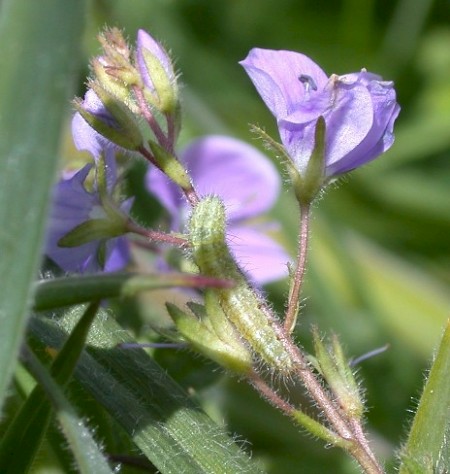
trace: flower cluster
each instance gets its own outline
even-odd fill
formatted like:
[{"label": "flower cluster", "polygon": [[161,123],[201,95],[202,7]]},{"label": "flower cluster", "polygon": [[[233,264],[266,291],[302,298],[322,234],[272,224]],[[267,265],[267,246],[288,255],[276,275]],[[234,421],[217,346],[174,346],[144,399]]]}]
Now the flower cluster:
[{"label": "flower cluster", "polygon": [[[310,356],[295,344],[292,336],[300,306],[301,289],[306,266],[311,205],[320,190],[336,177],[372,160],[391,147],[393,140],[393,126],[399,111],[393,84],[365,70],[341,76],[328,76],[308,57],[294,52],[253,49],[241,63],[277,122],[282,143],[277,143],[260,130],[261,136],[284,157],[300,209],[298,255],[294,264],[280,244],[269,234],[277,225],[260,217],[271,209],[280,194],[281,181],[276,168],[257,148],[230,137],[215,135],[198,138],[178,152],[176,142],[181,126],[177,79],[171,60],[162,46],[141,29],[138,33],[136,52],[130,49],[118,30],[111,29],[100,36],[104,54],[92,60],[93,77],[89,81],[85,98],[75,102],[77,110],[72,123],[72,133],[76,148],[91,153],[93,162],[71,176],[65,176],[56,184],[45,253],[64,270],[70,272],[100,272],[121,269],[129,262],[134,238],[147,237],[160,257],[168,244],[182,249],[190,269],[200,274],[188,276],[204,289],[202,302],[189,302],[184,310],[167,301],[166,307],[180,338],[196,351],[249,381],[265,398],[326,443],[344,448],[369,472],[382,472],[370,450],[361,425],[364,409],[360,388],[335,336],[327,346],[313,330],[315,356]],[[126,159],[145,158],[149,164],[144,184],[166,210],[170,221],[168,232],[140,227],[129,214],[134,199],[120,199],[116,156],[123,152]],[[277,392],[275,375],[302,384],[313,404],[322,411],[319,419],[312,418]],[[260,286],[289,275],[289,288],[284,319],[279,318],[263,295]],[[263,370],[273,377],[261,376]]]},{"label": "flower cluster", "polygon": [[[192,186],[193,181],[198,195],[217,194],[225,201],[228,214],[228,242],[237,260],[255,283],[263,284],[285,276],[289,257],[281,246],[267,235],[273,225],[253,222],[256,217],[266,212],[273,206],[280,190],[280,179],[274,166],[255,148],[238,140],[221,136],[209,136],[195,140],[176,156],[174,152],[180,125],[180,117],[177,80],[171,60],[162,46],[143,30],[138,31],[135,54],[127,45],[118,30],[112,28],[100,36],[104,54],[92,60],[94,76],[90,81],[84,100],[76,102],[77,111],[72,122],[72,135],[77,149],[89,151],[98,166],[104,156],[109,193],[113,188],[116,175],[114,154],[123,151],[142,155],[151,162],[146,179],[147,188],[164,206],[171,218],[171,231],[183,232],[191,206],[196,199]],[[317,64],[302,54],[289,51],[275,51],[256,48],[241,62],[267,106],[276,118],[284,150],[297,174],[294,187],[300,183],[296,195],[301,195],[309,181],[314,180],[311,199],[326,182],[373,159],[393,144],[393,124],[399,112],[392,83],[364,70],[359,73],[328,77]],[[85,183],[91,164],[56,186],[54,203],[48,234],[46,253],[66,271],[112,270],[125,265],[129,257],[128,244],[124,237],[106,233],[99,239],[92,239],[99,232],[90,232],[91,241],[77,240],[76,233],[69,246],[61,246],[62,238],[85,222],[101,225],[91,217],[104,207],[105,198],[100,198],[97,182],[88,192]],[[323,140],[320,157],[315,159],[316,173],[310,173],[318,140]],[[143,118],[148,126],[151,138],[146,143],[139,122]],[[126,213],[131,206],[127,203],[116,202],[116,207]],[[318,132],[320,119],[324,124],[322,136]]]},{"label": "flower cluster", "polygon": [[[179,159],[173,153],[179,122],[178,92],[175,73],[169,56],[159,43],[142,30],[138,32],[134,65],[130,61],[132,54],[115,29],[104,33],[101,37],[105,54],[93,60],[92,67],[96,74],[83,100],[76,103],[77,109],[72,121],[72,136],[77,149],[90,152],[98,167],[102,157],[106,157],[108,188],[112,192],[117,174],[114,155],[120,152],[137,154],[143,143],[141,136],[133,132],[135,126],[125,123],[130,114],[135,114],[132,124],[141,116],[146,120],[153,135],[150,148],[144,156],[152,158],[146,178],[147,189],[163,204],[171,219],[171,231],[182,232],[185,228],[190,207],[177,177],[173,175],[173,164],[178,163],[187,170],[200,196],[212,193],[218,195],[224,200],[228,213],[228,240],[235,256],[253,282],[260,285],[285,277],[287,273],[288,253],[268,235],[277,227],[275,223],[255,222],[255,218],[267,212],[274,204],[278,196],[281,184],[278,172],[272,163],[256,148],[239,140],[223,136],[208,136],[195,140],[179,153]],[[47,240],[46,254],[66,271],[89,272],[101,270],[109,271],[123,268],[130,260],[130,241],[123,236],[97,239],[82,243],[74,229],[89,221],[94,228],[100,221],[91,217],[103,209],[97,183],[89,192],[84,184],[92,165],[88,165],[69,179],[62,179],[56,187]],[[130,210],[131,203],[117,204],[123,212]],[[62,239],[67,234],[72,235],[70,247]],[[133,134],[139,138],[132,147],[130,138]],[[161,123],[161,117],[165,117],[165,127]],[[92,240],[97,234],[90,232]]]}]

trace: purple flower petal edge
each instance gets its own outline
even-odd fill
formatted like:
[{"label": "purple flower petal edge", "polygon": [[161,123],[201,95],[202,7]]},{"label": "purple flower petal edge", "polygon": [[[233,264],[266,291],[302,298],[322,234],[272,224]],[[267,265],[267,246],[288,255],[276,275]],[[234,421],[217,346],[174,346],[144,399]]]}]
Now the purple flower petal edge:
[{"label": "purple flower petal edge", "polygon": [[316,122],[321,115],[325,120],[326,126],[325,169],[323,178],[330,178],[358,167],[372,160],[391,147],[394,140],[393,126],[400,110],[396,100],[396,94],[392,82],[383,81],[379,76],[366,71],[339,76],[333,75],[328,78],[321,68],[303,54],[287,51],[277,51],[254,48],[241,63],[263,100],[276,118],[282,142],[300,174],[304,173],[314,148]]},{"label": "purple flower petal edge", "polygon": [[[83,273],[88,272],[113,271],[124,267],[130,259],[129,245],[125,237],[118,237],[110,239],[106,242],[106,256],[105,267],[104,270],[97,259],[99,248],[103,243],[98,241],[94,241],[72,248],[59,247],[58,243],[60,239],[73,229],[91,218],[91,214],[102,206],[97,192],[88,192],[85,187],[85,181],[93,165],[89,164],[84,167],[69,179],[61,179],[55,186],[52,206],[49,218],[45,247],[45,253],[65,271]],[[105,155],[106,169],[106,178],[108,190],[112,190],[116,177],[116,171],[114,154],[110,152]],[[132,204],[132,198],[122,203],[121,207],[124,212],[128,212]]]},{"label": "purple flower petal edge", "polygon": [[174,81],[176,76],[173,69],[171,61],[167,53],[161,45],[155,40],[144,30],[140,29],[137,34],[137,43],[136,52],[137,66],[142,77],[147,87],[154,90],[154,86],[148,72],[143,53],[143,49],[147,50],[158,59],[165,71],[170,81]]}]

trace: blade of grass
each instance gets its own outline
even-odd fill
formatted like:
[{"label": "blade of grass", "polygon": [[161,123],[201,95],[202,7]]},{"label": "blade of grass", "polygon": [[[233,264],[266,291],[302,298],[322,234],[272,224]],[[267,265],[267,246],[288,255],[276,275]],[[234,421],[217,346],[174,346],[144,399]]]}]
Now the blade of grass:
[{"label": "blade of grass", "polygon": [[[0,465],[3,473],[27,472],[41,443],[50,421],[51,411],[51,405],[42,387],[38,385],[33,390],[4,435],[0,444]],[[98,309],[99,303],[93,303],[87,309],[71,333],[65,344],[52,364],[50,371],[56,382],[62,386],[66,385],[70,378],[79,357],[83,349],[87,335]]]},{"label": "blade of grass", "polygon": [[[105,311],[101,311],[92,328],[87,349],[81,358],[74,376],[122,426],[134,442],[154,465],[163,473],[211,474],[224,472],[249,473],[261,472],[239,448],[187,395],[142,349],[128,350],[117,348],[118,344],[134,342],[128,335]],[[59,347],[79,316],[80,308],[65,312],[58,320],[41,317],[32,318],[30,328],[34,337],[51,347]]]},{"label": "blade of grass", "polygon": [[39,360],[27,346],[23,351],[22,358],[27,368],[38,382],[40,387],[44,390],[45,394],[50,400],[55,411],[66,440],[73,455],[79,472],[83,474],[90,474],[94,472],[97,474],[113,474],[105,458],[99,449],[93,438],[91,433],[80,418],[64,395],[60,387],[54,380]]},{"label": "blade of grass", "polygon": [[1,5],[0,26],[0,42],[2,49],[0,59],[0,219],[2,226],[0,233],[0,323],[2,328],[0,338],[0,405],[5,396],[23,336],[30,303],[31,284],[36,275],[40,259],[41,243],[51,186],[55,172],[61,123],[73,90],[73,69],[77,59],[84,16],[84,0],[41,0],[37,2],[26,0],[4,0]]},{"label": "blade of grass", "polygon": [[416,469],[421,473],[448,472],[450,460],[448,458],[448,438],[450,431],[450,321],[448,323],[435,359],[430,371],[410,432],[408,439],[401,456],[403,462],[399,474],[409,474]]}]

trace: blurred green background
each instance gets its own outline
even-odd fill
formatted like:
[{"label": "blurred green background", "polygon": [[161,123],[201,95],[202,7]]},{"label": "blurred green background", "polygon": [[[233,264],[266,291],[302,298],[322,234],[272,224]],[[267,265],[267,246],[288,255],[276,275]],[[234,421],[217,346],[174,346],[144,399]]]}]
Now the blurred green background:
[{"label": "blurred green background", "polygon": [[[404,439],[428,367],[450,310],[450,2],[425,0],[315,0],[92,0],[89,4],[82,59],[73,66],[81,96],[89,57],[99,52],[95,36],[104,25],[120,27],[133,42],[138,27],[146,29],[171,51],[183,81],[184,127],[180,144],[205,133],[226,133],[259,145],[249,131],[249,124],[256,123],[277,139],[275,124],[239,63],[252,47],[294,50],[310,56],[328,73],[343,74],[365,68],[395,82],[402,111],[396,125],[396,143],[388,153],[329,189],[314,210],[311,251],[298,338],[305,347],[310,349],[309,326],[316,323],[322,331],[339,333],[350,358],[389,343],[389,351],[362,363],[358,374],[366,390],[368,429],[376,451],[390,466],[395,460],[395,450]],[[182,384],[193,391],[211,415],[228,426],[271,474],[334,472],[351,473],[357,471],[341,452],[322,448],[262,402],[244,384],[225,378],[213,386],[200,379],[213,368],[201,368],[197,359],[181,368],[177,354],[159,354],[159,359]],[[293,254],[296,243],[296,210],[292,194],[286,186],[274,213],[283,225],[283,238]],[[268,290],[275,306],[282,309],[286,283],[272,284]],[[62,154],[72,153],[66,146]]]}]

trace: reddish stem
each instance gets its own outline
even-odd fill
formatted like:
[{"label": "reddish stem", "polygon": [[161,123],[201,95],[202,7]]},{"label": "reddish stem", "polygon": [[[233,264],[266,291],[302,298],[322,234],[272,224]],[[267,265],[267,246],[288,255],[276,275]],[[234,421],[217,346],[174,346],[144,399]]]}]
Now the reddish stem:
[{"label": "reddish stem", "polygon": [[168,139],[161,128],[150,109],[149,108],[144,96],[142,89],[137,86],[134,86],[133,89],[136,98],[140,109],[144,117],[154,134],[159,144],[165,149],[172,148],[171,146],[168,146]]},{"label": "reddish stem", "polygon": [[[339,436],[353,445],[348,452],[356,459],[367,474],[383,474],[383,470],[374,457],[366,439],[359,420],[350,419],[334,401],[331,394],[327,391],[312,370],[304,354],[293,341],[289,330],[278,322],[267,305],[262,304],[261,309],[266,315],[280,340],[294,363],[295,377],[302,381],[307,390]],[[269,393],[271,389],[262,387],[260,383],[256,384],[254,377],[250,377],[250,382],[273,404],[278,407],[286,413],[291,413],[289,406],[286,402],[277,400],[276,396]]]},{"label": "reddish stem", "polygon": [[170,234],[165,233],[151,230],[142,227],[137,224],[130,219],[127,223],[127,227],[128,231],[142,236],[148,239],[153,242],[158,242],[170,244],[178,247],[183,248],[188,247],[189,243],[187,239]]},{"label": "reddish stem", "polygon": [[287,333],[291,333],[295,326],[299,305],[300,296],[306,268],[306,263],[308,247],[310,214],[310,204],[300,206],[301,217],[300,218],[300,231],[297,258],[295,273],[293,277],[292,277],[284,323],[284,327]]},{"label": "reddish stem", "polygon": [[255,372],[252,372],[249,376],[249,381],[253,386],[266,400],[285,414],[291,416],[296,410],[292,405],[283,399]]}]

